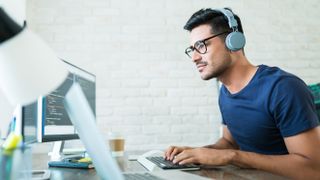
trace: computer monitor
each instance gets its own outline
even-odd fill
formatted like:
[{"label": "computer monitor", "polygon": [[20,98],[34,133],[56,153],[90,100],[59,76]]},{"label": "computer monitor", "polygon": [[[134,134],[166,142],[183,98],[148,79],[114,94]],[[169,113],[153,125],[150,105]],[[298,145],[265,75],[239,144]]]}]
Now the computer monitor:
[{"label": "computer monitor", "polygon": [[21,127],[21,131],[23,136],[23,140],[25,144],[29,144],[36,143],[37,141],[37,101],[26,106],[22,106],[21,111],[21,115],[22,119],[21,122],[22,126]]},{"label": "computer monitor", "polygon": [[14,130],[16,134],[20,134],[23,135],[23,140],[24,144],[29,145],[37,142],[37,103],[36,101],[28,105],[22,106],[18,104],[15,108],[15,109],[12,116],[12,120],[10,124],[10,128],[12,132],[12,126],[14,126]]},{"label": "computer monitor", "polygon": [[25,143],[42,142],[55,142],[51,155],[51,159],[55,160],[59,159],[63,149],[64,141],[66,140],[79,139],[76,131],[64,107],[63,102],[65,95],[74,82],[77,82],[80,86],[89,104],[92,111],[95,116],[96,108],[95,102],[96,96],[96,79],[95,75],[64,60],[63,61],[67,66],[70,73],[64,82],[55,90],[45,96],[40,96],[37,102],[22,107],[22,134],[23,134]]}]

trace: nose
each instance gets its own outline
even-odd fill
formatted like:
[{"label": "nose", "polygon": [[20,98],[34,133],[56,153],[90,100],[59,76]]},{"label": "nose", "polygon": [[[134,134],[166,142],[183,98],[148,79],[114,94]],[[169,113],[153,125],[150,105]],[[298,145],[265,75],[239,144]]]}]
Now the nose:
[{"label": "nose", "polygon": [[199,55],[201,54],[196,51],[194,51],[191,58],[193,59],[191,60],[195,63],[200,60],[202,59],[201,55]]}]

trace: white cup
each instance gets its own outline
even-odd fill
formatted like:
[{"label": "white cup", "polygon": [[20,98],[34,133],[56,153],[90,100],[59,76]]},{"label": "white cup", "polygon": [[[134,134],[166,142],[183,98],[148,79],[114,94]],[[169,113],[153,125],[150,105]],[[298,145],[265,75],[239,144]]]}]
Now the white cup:
[{"label": "white cup", "polygon": [[117,157],[122,156],[124,155],[125,143],[125,139],[123,135],[121,133],[117,132],[109,132],[108,135],[108,141],[112,155],[112,156]]}]

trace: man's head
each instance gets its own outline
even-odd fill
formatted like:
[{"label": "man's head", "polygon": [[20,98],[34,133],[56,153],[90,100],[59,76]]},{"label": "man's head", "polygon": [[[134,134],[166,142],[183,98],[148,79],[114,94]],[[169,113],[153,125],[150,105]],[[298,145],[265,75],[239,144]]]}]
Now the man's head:
[{"label": "man's head", "polygon": [[[227,17],[221,12],[217,10],[209,9],[202,9],[197,12],[193,14],[184,27],[184,29],[190,31],[191,46],[185,50],[187,54],[189,54],[192,59],[196,64],[199,71],[202,79],[207,80],[216,77],[218,77],[224,73],[232,63],[231,57],[231,53],[243,53],[243,48],[239,51],[232,52],[226,48],[225,41],[228,34],[233,31],[229,26]],[[238,16],[234,15],[235,18],[238,24],[238,31],[243,32],[240,20]]]}]

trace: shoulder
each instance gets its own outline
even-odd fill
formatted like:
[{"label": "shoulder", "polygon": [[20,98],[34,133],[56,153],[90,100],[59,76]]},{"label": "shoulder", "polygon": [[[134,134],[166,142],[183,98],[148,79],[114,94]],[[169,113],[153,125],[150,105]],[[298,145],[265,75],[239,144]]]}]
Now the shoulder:
[{"label": "shoulder", "polygon": [[261,71],[259,77],[260,80],[264,82],[265,86],[267,86],[275,93],[278,91],[284,91],[288,93],[298,91],[309,91],[306,84],[300,78],[295,75],[285,71],[277,67],[271,67],[263,65],[261,65]]},{"label": "shoulder", "polygon": [[307,96],[310,94],[311,96],[311,93],[304,81],[299,78],[298,77],[288,73],[287,74],[277,77],[274,82],[273,93],[282,93],[287,96],[291,94],[303,96]]},{"label": "shoulder", "polygon": [[287,137],[295,135],[312,128],[318,126],[318,120],[314,105],[313,98],[312,94],[307,85],[301,79],[294,75],[281,70],[278,74],[273,77],[272,82],[272,86],[270,95],[268,99],[269,105],[268,107],[271,114],[281,132],[282,136]]},{"label": "shoulder", "polygon": [[269,92],[268,100],[269,109],[271,112],[279,110],[282,110],[294,107],[300,108],[301,107],[309,107],[313,105],[313,97],[311,92],[306,84],[298,77],[292,74],[282,70],[279,68],[275,68],[268,71],[274,71],[269,76],[264,78],[265,82],[263,85],[265,87],[262,89],[268,89]]}]

